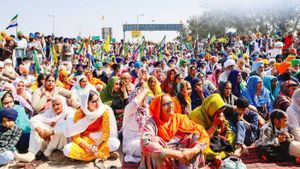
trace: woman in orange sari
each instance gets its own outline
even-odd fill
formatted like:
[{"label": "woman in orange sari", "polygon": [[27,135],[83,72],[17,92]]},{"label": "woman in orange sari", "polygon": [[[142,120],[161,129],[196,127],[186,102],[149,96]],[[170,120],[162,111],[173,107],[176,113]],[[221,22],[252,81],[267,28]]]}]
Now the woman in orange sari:
[{"label": "woman in orange sari", "polygon": [[152,117],[145,123],[141,140],[142,154],[142,159],[139,167],[143,169],[145,168],[149,169],[156,168],[162,169],[189,168],[196,168],[201,167],[204,163],[204,155],[203,151],[209,144],[209,137],[204,128],[200,125],[193,122],[185,115],[174,112],[174,104],[170,95],[166,94],[154,97],[149,107],[150,113]]},{"label": "woman in orange sari", "polygon": [[86,72],[85,70],[85,75],[87,78],[90,84],[94,86],[96,88],[98,92],[100,92],[106,84],[104,82],[97,78],[94,78],[93,75],[92,71],[88,70]]},{"label": "woman in orange sari", "polygon": [[69,76],[68,71],[64,69],[62,69],[59,71],[59,75],[56,83],[56,86],[67,89],[68,90],[70,90],[74,84],[72,84],[72,83],[68,76]]}]

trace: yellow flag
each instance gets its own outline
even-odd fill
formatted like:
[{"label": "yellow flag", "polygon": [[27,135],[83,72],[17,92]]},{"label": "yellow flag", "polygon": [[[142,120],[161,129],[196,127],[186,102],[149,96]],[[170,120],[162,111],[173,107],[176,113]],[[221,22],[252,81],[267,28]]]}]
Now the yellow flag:
[{"label": "yellow flag", "polygon": [[187,40],[188,42],[189,40],[189,42],[193,40],[192,35],[188,35]]},{"label": "yellow flag", "polygon": [[218,39],[218,42],[225,43],[227,43],[227,39],[223,37],[222,37]]},{"label": "yellow flag", "polygon": [[209,45],[212,44],[217,40],[215,35],[214,34],[210,40]]},{"label": "yellow flag", "polygon": [[58,61],[58,56],[54,48],[54,46],[52,46],[52,53],[53,61],[57,63]]},{"label": "yellow flag", "polygon": [[103,47],[106,53],[110,52],[109,51],[110,40],[110,36],[108,33],[104,46]]}]

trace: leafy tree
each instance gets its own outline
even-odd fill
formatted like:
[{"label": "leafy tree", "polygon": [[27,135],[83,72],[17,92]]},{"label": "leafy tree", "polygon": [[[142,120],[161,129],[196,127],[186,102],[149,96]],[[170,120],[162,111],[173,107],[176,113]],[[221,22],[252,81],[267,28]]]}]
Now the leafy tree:
[{"label": "leafy tree", "polygon": [[266,8],[261,7],[256,9],[238,9],[234,10],[230,9],[213,9],[205,10],[202,14],[198,16],[196,15],[192,16],[187,20],[187,24],[184,28],[181,33],[183,40],[186,40],[188,34],[192,35],[194,40],[197,37],[206,38],[208,34],[213,35],[220,37],[224,35],[226,27],[232,27],[237,29],[237,34],[245,34],[247,35],[251,33],[261,32],[263,34],[267,32],[273,34],[279,31],[285,35],[289,30],[294,32],[300,30],[300,11],[299,2],[294,4],[295,1],[283,1],[284,5],[279,5]]}]

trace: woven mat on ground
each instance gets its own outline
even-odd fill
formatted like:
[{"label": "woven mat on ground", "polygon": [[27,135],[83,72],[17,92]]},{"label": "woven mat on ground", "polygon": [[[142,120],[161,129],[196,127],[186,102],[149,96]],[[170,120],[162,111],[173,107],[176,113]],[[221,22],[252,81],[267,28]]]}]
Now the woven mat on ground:
[{"label": "woven mat on ground", "polygon": [[242,159],[243,163],[246,164],[247,168],[250,169],[270,169],[268,168],[275,169],[292,168],[296,168],[300,169],[300,164],[298,164],[294,162],[287,161],[281,162],[276,162],[268,163],[263,161],[258,157],[258,153],[257,153],[255,145],[253,145],[248,148],[249,154],[250,155],[243,156]]},{"label": "woven mat on ground", "polygon": [[122,161],[122,169],[138,169],[139,165],[139,163],[130,162],[126,162],[124,161],[125,153]]},{"label": "woven mat on ground", "polygon": [[138,165],[140,165],[138,163],[134,163],[128,162],[130,163],[124,162],[124,161],[123,159],[122,168],[123,169],[138,169]]},{"label": "woven mat on ground", "polygon": [[[244,156],[242,158],[243,163],[247,166],[248,169],[284,169],[288,168],[295,169],[300,169],[300,164],[298,164],[294,162],[287,161],[283,162],[276,162],[268,163],[261,160],[258,156],[255,145],[253,145],[248,148],[249,154],[250,155]],[[123,161],[122,168],[123,169],[138,169],[138,164],[136,163],[127,163]],[[213,166],[210,167],[213,168]]]}]

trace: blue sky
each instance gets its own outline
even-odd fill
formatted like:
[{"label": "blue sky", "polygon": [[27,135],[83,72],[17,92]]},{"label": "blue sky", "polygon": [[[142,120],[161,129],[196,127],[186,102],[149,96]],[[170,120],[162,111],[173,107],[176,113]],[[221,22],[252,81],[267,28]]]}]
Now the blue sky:
[{"label": "blue sky", "polygon": [[[52,18],[47,15],[55,15],[55,35],[62,36],[76,37],[81,32],[83,36],[96,35],[101,35],[101,27],[113,27],[113,36],[118,40],[123,37],[122,26],[123,23],[133,24],[137,24],[137,15],[144,15],[139,17],[139,23],[179,23],[181,21],[185,22],[191,15],[199,15],[201,11],[199,0],[126,0],[46,0],[1,0],[1,4],[0,9],[1,13],[0,18],[0,30],[4,30],[8,25],[11,19],[15,14],[19,13],[18,21],[19,27],[17,28],[26,34],[38,31],[47,34],[52,34]],[[147,40],[160,41],[164,35],[167,35],[167,41],[172,39],[178,34],[174,32],[143,32]],[[6,31],[9,33],[15,33],[15,29],[13,28]],[[130,33],[126,33],[126,38],[130,38]],[[104,16],[104,20],[102,20],[102,16]]]},{"label": "blue sky", "polygon": [[[258,10],[263,11],[268,8],[274,9],[281,8],[291,5],[300,9],[300,0],[213,0],[0,0],[0,30],[4,30],[8,26],[10,19],[18,13],[19,15],[18,21],[19,25],[18,29],[22,31],[26,34],[38,31],[47,35],[52,33],[52,18],[47,15],[55,15],[55,34],[58,36],[77,37],[80,31],[83,36],[96,35],[100,35],[102,27],[113,27],[113,36],[118,40],[123,39],[122,25],[123,23],[133,24],[137,24],[137,15],[139,15],[139,23],[143,24],[156,23],[164,24],[185,22],[189,17],[195,15],[200,15],[205,10],[238,10],[242,12],[249,10]],[[167,40],[171,40],[176,37],[177,32],[142,32],[145,36],[146,40],[160,41],[167,34]],[[8,33],[15,33],[15,29],[9,29]],[[130,33],[128,32],[125,37],[130,39]],[[104,20],[101,20],[102,16],[104,16]]]}]

